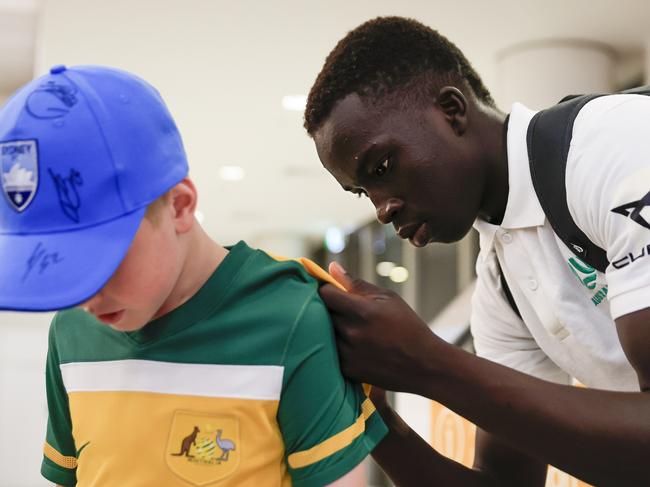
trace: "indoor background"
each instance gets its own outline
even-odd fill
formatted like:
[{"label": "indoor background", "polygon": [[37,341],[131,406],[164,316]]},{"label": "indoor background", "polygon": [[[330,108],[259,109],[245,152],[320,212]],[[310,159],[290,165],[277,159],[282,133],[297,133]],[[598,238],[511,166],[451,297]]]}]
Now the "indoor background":
[{"label": "indoor background", "polygon": [[[296,1],[146,0],[0,0],[0,101],[6,99],[17,87],[56,64],[106,64],[132,71],[157,86],[170,108],[183,136],[200,199],[198,217],[212,237],[226,245],[245,239],[249,244],[288,256],[307,255],[324,264],[335,259],[344,263],[353,274],[396,290],[446,339],[472,350],[467,321],[477,243],[473,234],[454,246],[433,245],[418,251],[395,238],[390,229],[373,222],[374,212],[369,201],[344,193],[320,165],[312,143],[302,127],[302,112],[308,91],[330,50],[351,28],[378,15],[410,16],[440,31],[462,49],[489,88],[501,109],[507,112],[515,99],[539,109],[570,93],[616,90],[644,83],[650,59],[650,2],[643,0],[600,0],[384,1]],[[50,314],[0,313],[0,487],[33,487],[49,485],[39,474],[46,420],[44,365]],[[421,435],[457,461],[472,462],[471,426],[429,401],[407,395],[394,397],[398,410]],[[554,487],[584,485],[554,470],[547,484]],[[368,485],[389,485],[371,466]]]}]

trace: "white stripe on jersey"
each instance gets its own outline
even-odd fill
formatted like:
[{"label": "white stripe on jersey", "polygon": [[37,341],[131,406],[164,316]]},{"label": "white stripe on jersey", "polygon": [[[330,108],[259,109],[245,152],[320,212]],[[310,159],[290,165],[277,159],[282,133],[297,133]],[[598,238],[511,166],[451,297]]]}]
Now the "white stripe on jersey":
[{"label": "white stripe on jersey", "polygon": [[112,391],[146,392],[198,396],[233,398],[259,400],[279,400],[281,392],[284,367],[280,366],[199,364],[172,363],[144,360],[119,360],[113,361],[68,363],[60,365],[63,381],[67,392],[89,392]]}]

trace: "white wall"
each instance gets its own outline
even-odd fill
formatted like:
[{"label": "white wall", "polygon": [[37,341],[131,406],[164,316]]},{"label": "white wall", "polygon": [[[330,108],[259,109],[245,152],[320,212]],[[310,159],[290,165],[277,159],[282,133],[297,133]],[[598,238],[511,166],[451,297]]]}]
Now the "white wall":
[{"label": "white wall", "polygon": [[40,466],[46,429],[47,415],[45,391],[45,364],[47,349],[47,334],[52,313],[36,314],[0,312],[0,487],[37,487],[51,485],[40,476]]}]

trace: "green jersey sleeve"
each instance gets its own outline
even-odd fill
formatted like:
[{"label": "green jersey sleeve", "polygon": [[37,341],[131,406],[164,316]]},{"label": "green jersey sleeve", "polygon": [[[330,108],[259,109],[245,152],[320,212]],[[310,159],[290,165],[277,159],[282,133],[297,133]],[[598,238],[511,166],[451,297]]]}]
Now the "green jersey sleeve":
[{"label": "green jersey sleeve", "polygon": [[41,467],[41,474],[47,479],[57,484],[65,486],[76,486],[76,451],[72,433],[72,428],[67,395],[61,374],[59,356],[56,341],[56,324],[58,315],[56,315],[51,325],[49,334],[48,353],[46,365],[46,389],[48,408],[48,421],[44,451],[44,455]]},{"label": "green jersey sleeve", "polygon": [[313,487],[326,485],[342,477],[355,468],[373,449],[388,431],[360,384],[352,383],[344,378],[341,373],[330,318],[325,306],[316,292],[305,303],[288,340],[284,356],[285,375],[278,413],[278,419],[284,440],[287,465],[295,487]]}]

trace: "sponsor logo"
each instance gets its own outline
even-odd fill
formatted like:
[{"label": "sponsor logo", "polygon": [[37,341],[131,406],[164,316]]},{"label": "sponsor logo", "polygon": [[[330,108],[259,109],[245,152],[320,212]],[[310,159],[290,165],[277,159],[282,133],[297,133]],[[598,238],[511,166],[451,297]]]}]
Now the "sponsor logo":
[{"label": "sponsor logo", "polygon": [[627,203],[612,209],[611,211],[629,218],[644,228],[650,229],[650,224],[641,213],[647,206],[650,206],[650,191],[644,197],[638,200]]},{"label": "sponsor logo", "polygon": [[612,266],[616,269],[620,269],[625,267],[637,261],[650,255],[650,244],[648,244],[643,247],[635,252],[631,252],[620,258],[611,262]]},{"label": "sponsor logo", "polygon": [[[591,291],[595,290],[597,286],[597,271],[592,267],[577,257],[571,257],[568,261],[570,269],[582,285],[586,288]],[[591,298],[592,303],[597,306],[606,298],[608,290],[607,284],[596,291]]]}]

